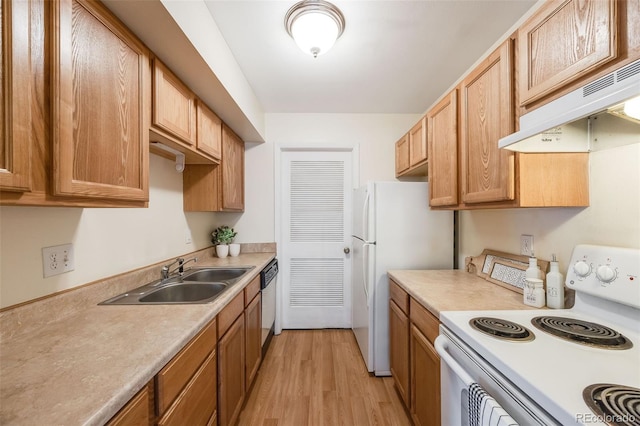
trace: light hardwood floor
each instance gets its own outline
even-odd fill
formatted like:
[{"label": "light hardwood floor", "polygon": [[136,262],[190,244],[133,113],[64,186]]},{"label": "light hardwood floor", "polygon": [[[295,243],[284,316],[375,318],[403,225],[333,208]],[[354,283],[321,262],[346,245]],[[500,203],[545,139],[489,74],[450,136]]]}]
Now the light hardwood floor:
[{"label": "light hardwood floor", "polygon": [[352,330],[285,330],[281,335],[275,336],[261,367],[255,384],[240,415],[239,424],[272,426],[337,425],[412,425],[393,385],[392,377],[380,378],[369,375],[359,352]]}]

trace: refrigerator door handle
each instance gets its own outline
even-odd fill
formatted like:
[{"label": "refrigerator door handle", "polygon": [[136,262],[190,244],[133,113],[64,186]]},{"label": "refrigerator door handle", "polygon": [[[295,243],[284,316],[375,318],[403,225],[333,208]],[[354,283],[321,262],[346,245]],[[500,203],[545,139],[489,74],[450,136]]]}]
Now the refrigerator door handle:
[{"label": "refrigerator door handle", "polygon": [[363,282],[362,282],[366,300],[367,308],[369,308],[369,304],[368,283],[368,248],[370,244],[365,243],[363,246],[363,253],[362,272]]},{"label": "refrigerator door handle", "polygon": [[370,193],[371,192],[367,191],[363,205],[362,212],[362,236],[365,242],[369,242],[369,215],[368,215],[370,199]]}]

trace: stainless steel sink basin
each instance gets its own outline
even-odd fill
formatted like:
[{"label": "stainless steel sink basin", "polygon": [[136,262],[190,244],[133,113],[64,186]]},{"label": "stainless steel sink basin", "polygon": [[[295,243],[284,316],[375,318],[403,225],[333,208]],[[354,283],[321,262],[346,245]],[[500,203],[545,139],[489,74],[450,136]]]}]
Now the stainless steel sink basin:
[{"label": "stainless steel sink basin", "polygon": [[243,267],[241,268],[195,268],[186,273],[182,278],[182,282],[225,282],[236,281],[252,268],[247,268]]},{"label": "stainless steel sink basin", "polygon": [[232,268],[216,267],[190,268],[182,274],[146,284],[142,286],[99,303],[101,305],[138,305],[161,304],[204,304],[213,301],[228,288],[237,282],[249,271],[255,267],[236,267]]},{"label": "stainless steel sink basin", "polygon": [[161,287],[154,291],[138,299],[140,303],[187,303],[207,301],[216,297],[228,287],[227,284],[221,283],[214,282],[210,283],[181,283],[171,284]]}]

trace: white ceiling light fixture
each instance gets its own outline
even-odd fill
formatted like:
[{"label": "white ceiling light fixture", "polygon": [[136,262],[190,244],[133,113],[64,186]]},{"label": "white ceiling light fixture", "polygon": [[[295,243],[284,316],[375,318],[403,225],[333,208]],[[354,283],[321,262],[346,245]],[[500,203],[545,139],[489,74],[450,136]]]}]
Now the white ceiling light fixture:
[{"label": "white ceiling light fixture", "polygon": [[345,20],[343,15],[339,9],[333,4],[323,0],[304,0],[297,3],[289,9],[285,17],[285,26],[287,31],[302,51],[313,56],[314,58],[325,53],[333,46],[335,42],[342,34],[345,27]]}]

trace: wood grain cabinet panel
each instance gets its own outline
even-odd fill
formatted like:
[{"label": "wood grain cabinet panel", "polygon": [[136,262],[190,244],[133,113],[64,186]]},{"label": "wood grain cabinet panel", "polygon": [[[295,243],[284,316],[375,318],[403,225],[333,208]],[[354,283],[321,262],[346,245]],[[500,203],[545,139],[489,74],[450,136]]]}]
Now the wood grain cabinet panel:
[{"label": "wood grain cabinet panel", "polygon": [[158,422],[158,426],[179,426],[183,425],[196,426],[206,426],[210,424],[211,420],[216,417],[217,397],[217,352],[214,350],[203,363],[193,377],[176,401]]},{"label": "wood grain cabinet panel", "polygon": [[236,320],[218,342],[218,420],[220,426],[234,425],[237,420],[241,410],[245,395],[246,390],[245,385],[245,324],[244,314],[239,316]]},{"label": "wood grain cabinet panel", "polygon": [[244,211],[244,155],[245,151],[244,142],[229,128],[223,124],[222,154],[223,158],[220,176],[221,180],[220,186],[221,190],[221,198],[220,209],[223,211]]},{"label": "wood grain cabinet panel", "polygon": [[458,204],[458,127],[457,90],[453,90],[427,113],[427,120],[429,156],[430,161],[429,168],[429,206],[454,206]]},{"label": "wood grain cabinet panel", "polygon": [[152,425],[154,421],[153,396],[153,384],[148,384],[129,401],[107,424],[107,426],[148,426]]},{"label": "wood grain cabinet panel", "polygon": [[617,14],[617,0],[584,1],[580,0],[554,0],[546,3],[541,9],[518,29],[518,49],[520,76],[519,98],[522,105],[530,103],[576,80],[617,57],[618,53],[617,39],[618,35],[616,22]]},{"label": "wood grain cabinet panel", "polygon": [[404,134],[402,138],[397,141],[395,147],[395,164],[396,178],[402,175],[410,168],[409,151],[409,138],[408,134]]},{"label": "wood grain cabinet panel", "polygon": [[0,189],[10,191],[31,191],[31,125],[31,101],[32,97],[31,84],[31,36],[30,29],[31,1],[0,0],[0,142]]},{"label": "wood grain cabinet panel", "polygon": [[392,299],[389,303],[390,309],[389,325],[390,341],[390,368],[393,379],[397,389],[405,405],[410,408],[410,387],[409,354],[409,337],[410,329],[409,318]]},{"label": "wood grain cabinet panel", "polygon": [[245,336],[246,340],[245,345],[245,364],[246,368],[245,377],[246,382],[245,387],[248,392],[257,374],[262,358],[262,325],[261,316],[262,314],[261,295],[257,294],[245,309]]},{"label": "wood grain cabinet panel", "polygon": [[53,47],[51,62],[52,110],[52,133],[54,153],[54,194],[98,198],[148,201],[148,185],[149,73],[149,52],[139,40],[96,0],[62,0],[50,3],[52,9]]},{"label": "wood grain cabinet panel", "polygon": [[426,132],[427,130],[426,117],[423,117],[409,132],[409,158],[410,167],[415,167],[422,164],[427,161],[428,157],[427,142],[427,137]]},{"label": "wood grain cabinet panel", "polygon": [[196,99],[195,94],[174,75],[165,65],[154,57],[153,90],[153,119],[152,124],[188,146],[196,146]]},{"label": "wood grain cabinet panel", "polygon": [[420,330],[415,325],[411,325],[411,332],[411,413],[415,425],[434,426],[440,426],[440,361],[434,347]]},{"label": "wood grain cabinet panel", "polygon": [[196,144],[197,150],[202,152],[218,160],[221,160],[222,130],[222,122],[220,118],[199,99],[196,104],[197,106],[197,121]]},{"label": "wood grain cabinet panel", "polygon": [[461,82],[461,132],[462,202],[467,203],[482,203],[515,199],[514,152],[498,149],[498,140],[514,131],[513,82],[512,40],[509,39],[490,55]]}]

